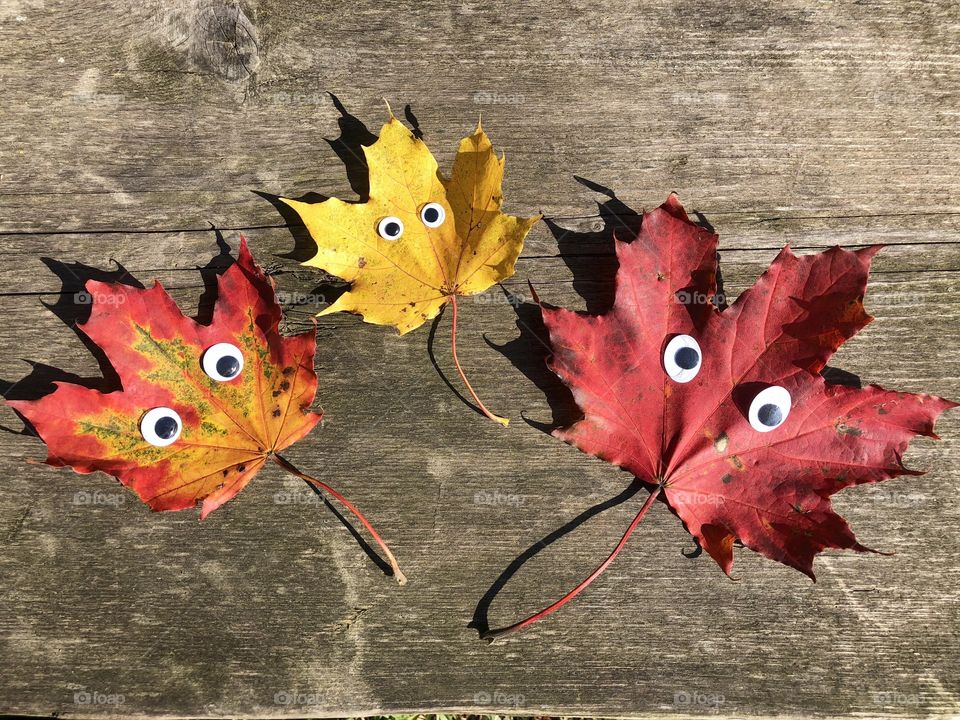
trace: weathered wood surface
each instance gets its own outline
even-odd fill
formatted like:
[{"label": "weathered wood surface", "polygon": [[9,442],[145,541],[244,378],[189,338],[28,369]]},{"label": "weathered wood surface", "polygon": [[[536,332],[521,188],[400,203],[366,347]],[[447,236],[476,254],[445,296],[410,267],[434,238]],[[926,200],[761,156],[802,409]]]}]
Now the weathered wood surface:
[{"label": "weathered wood surface", "polygon": [[[158,2],[0,0],[0,376],[8,397],[37,395],[63,376],[99,377],[100,367],[68,325],[85,310],[72,299],[87,276],[164,281],[187,309],[206,296],[200,267],[222,265],[212,224],[234,245],[242,227],[286,295],[291,327],[307,324],[321,276],[282,256],[303,245],[303,229],[290,228],[267,200],[253,193],[350,195],[363,184],[350,150],[385,120],[383,96],[399,111],[406,103],[444,167],[478,115],[509,163],[505,190],[509,212],[551,217],[533,232],[508,288],[524,296],[528,277],[552,303],[601,308],[611,272],[610,230],[634,209],[657,206],[671,189],[719,231],[727,294],[743,290],[787,242],[804,249],[883,242],[867,301],[877,320],[839,353],[833,365],[889,387],[960,397],[960,132],[960,11],[954,3],[503,2]],[[2,410],[0,517],[0,711],[27,714],[154,716],[318,716],[406,710],[638,715],[947,716],[960,712],[960,414],[948,414],[939,426],[943,442],[918,441],[906,460],[929,474],[842,493],[836,503],[866,544],[898,553],[891,557],[831,553],[817,561],[819,583],[743,550],[736,555],[738,582],[729,582],[708,558],[685,559],[692,542],[676,519],[659,505],[609,573],[570,607],[522,636],[488,647],[468,625],[477,613],[498,627],[555,598],[582,577],[619,536],[643,495],[626,498],[629,477],[554,440],[519,417],[549,423],[556,386],[543,369],[539,344],[521,326],[535,321],[530,304],[513,309],[498,290],[464,306],[461,355],[485,400],[516,420],[507,431],[471,412],[450,390],[428,356],[429,327],[402,338],[346,315],[320,319],[317,365],[327,421],[289,456],[335,483],[373,517],[412,581],[399,589],[364,555],[343,525],[301,485],[269,469],[236,499],[201,524],[192,512],[154,515],[110,479],[24,464],[44,451],[11,410]],[[447,319],[439,321],[433,344],[437,365],[455,385]],[[574,176],[615,190],[615,203]]]}]

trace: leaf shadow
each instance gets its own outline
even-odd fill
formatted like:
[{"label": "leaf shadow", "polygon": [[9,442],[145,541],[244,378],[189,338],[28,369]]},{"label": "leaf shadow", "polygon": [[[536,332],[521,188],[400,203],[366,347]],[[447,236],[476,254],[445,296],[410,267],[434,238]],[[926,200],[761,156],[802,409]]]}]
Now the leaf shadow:
[{"label": "leaf shadow", "polygon": [[828,384],[841,385],[856,389],[862,389],[862,381],[860,376],[852,372],[834,367],[828,365],[824,367],[820,374]]},{"label": "leaf shadow", "polygon": [[[377,138],[360,119],[350,113],[335,94],[327,92],[334,106],[341,115],[337,120],[340,133],[336,139],[324,139],[343,164],[351,188],[358,197],[357,202],[366,202],[369,197],[369,172],[363,148],[376,142]],[[259,190],[252,190],[256,194],[271,203],[284,220],[294,239],[295,247],[290,253],[282,254],[278,256],[303,262],[315,256],[318,250],[318,246],[303,223],[298,213],[281,200],[281,196]],[[330,197],[311,191],[292,199],[311,204],[325,201]],[[416,119],[408,107],[408,118]]]},{"label": "leaf shadow", "polygon": [[432,322],[428,336],[427,343],[427,351],[429,359],[435,370],[441,379],[455,396],[466,405],[477,413],[483,415],[481,409],[469,399],[451,382],[442,369],[435,355],[435,340],[438,327],[443,318],[446,314],[446,304]]},{"label": "leaf shadow", "polygon": [[[303,263],[316,255],[318,247],[297,212],[281,200],[281,196],[254,189],[252,192],[271,203],[284,220],[287,228],[294,239],[294,249],[287,253],[278,253],[275,257],[292,260]],[[350,284],[318,268],[313,268],[323,278],[310,292],[304,302],[281,302],[286,308],[310,305],[331,304],[342,294],[348,290]],[[313,192],[309,192],[295,199],[304,202],[312,203],[325,201],[327,197]]]},{"label": "leaf shadow", "polygon": [[410,104],[406,104],[404,110],[405,117],[411,127],[411,131],[417,139],[422,141],[424,138],[424,134],[419,124],[419,120],[414,113]]},{"label": "leaf shadow", "polygon": [[545,217],[544,221],[556,242],[559,256],[567,266],[573,277],[573,289],[584,300],[587,313],[598,314],[608,311],[613,303],[618,264],[614,250],[614,238],[627,241],[635,237],[642,223],[642,215],[618,198],[613,190],[596,182],[574,175],[576,181],[589,189],[605,196],[607,200],[597,203],[598,219],[590,230],[580,231],[562,227],[555,218]]},{"label": "leaf shadow", "polygon": [[194,318],[201,324],[209,324],[213,316],[213,312],[218,295],[218,278],[234,264],[235,260],[231,253],[231,248],[224,238],[221,231],[211,224],[211,229],[215,235],[215,240],[218,250],[218,254],[210,259],[206,265],[198,269],[200,273],[204,288],[199,298],[197,313]]},{"label": "leaf shadow", "polygon": [[555,428],[567,426],[581,418],[582,414],[571,391],[546,364],[551,352],[548,332],[544,324],[540,307],[536,303],[526,302],[519,296],[513,294],[501,285],[501,289],[516,315],[516,326],[520,333],[516,338],[501,345],[495,344],[484,335],[486,344],[504,356],[529,380],[544,394],[552,413],[552,423],[544,423],[523,417],[527,424],[548,434]]},{"label": "leaf shadow", "polygon": [[[76,262],[68,262],[41,256],[41,261],[61,282],[61,288],[54,303],[40,303],[72,331],[97,362],[101,377],[83,377],[47,364],[25,360],[31,367],[31,373],[17,381],[0,380],[0,393],[6,400],[34,400],[54,391],[56,382],[65,382],[105,392],[109,392],[121,389],[120,378],[106,354],[79,327],[89,319],[93,298],[86,289],[87,282],[92,281],[118,284],[143,289],[144,285],[121,264],[114,260],[115,269],[107,270]],[[217,276],[234,263],[230,249],[219,230],[211,226],[220,252],[203,267],[199,268],[204,288],[200,298],[196,319],[203,324],[210,321],[217,292]]]},{"label": "leaf shadow", "polygon": [[31,367],[31,373],[16,381],[0,380],[0,394],[7,400],[35,400],[54,391],[56,382],[67,382],[106,392],[120,389],[120,379],[106,355],[78,326],[89,318],[92,307],[92,297],[86,291],[86,283],[91,280],[121,284],[139,288],[145,287],[130,274],[123,265],[114,260],[115,269],[107,270],[90,266],[77,262],[66,262],[47,257],[40,257],[42,263],[61,280],[61,288],[54,303],[40,301],[41,305],[49,311],[71,330],[95,359],[101,373],[101,377],[83,377],[47,364],[25,360]]},{"label": "leaf shadow", "polygon": [[[724,283],[722,270],[721,253],[718,249],[716,253],[716,272],[715,276],[716,288],[716,294],[713,299],[714,303],[718,309],[723,310],[729,305],[724,288]],[[701,211],[697,210],[691,210],[689,214],[693,216],[695,223],[709,232],[716,235],[717,233],[713,225]]]},{"label": "leaf shadow", "polygon": [[387,576],[393,576],[393,571],[389,563],[381,557],[359,532],[345,515],[335,506],[331,502],[327,496],[318,488],[308,482],[304,481],[305,485],[313,491],[316,495],[322,499],[327,508],[340,522],[348,531],[361,549],[376,566]]},{"label": "leaf shadow", "polygon": [[[614,251],[614,237],[629,241],[639,231],[642,215],[619,199],[613,190],[591,180],[574,175],[575,180],[589,189],[606,196],[607,200],[598,203],[598,221],[591,230],[581,231],[564,228],[554,218],[545,217],[544,222],[556,241],[557,253],[571,272],[574,291],[584,300],[587,313],[598,314],[606,311],[613,305],[616,273],[618,265]],[[571,392],[548,367],[546,361],[551,353],[548,333],[544,325],[539,305],[511,293],[500,286],[515,312],[518,337],[499,346],[485,337],[486,343],[505,357],[544,394],[552,413],[552,420],[550,424],[523,418],[529,425],[548,433],[553,429],[571,424],[582,417]]]},{"label": "leaf shadow", "polygon": [[[318,247],[306,228],[297,212],[281,200],[282,196],[259,190],[251,190],[255,194],[271,203],[283,219],[294,240],[294,249],[287,253],[279,253],[277,257],[303,262],[316,255]],[[327,197],[313,192],[309,192],[301,196],[293,199],[308,203],[323,202]]]},{"label": "leaf shadow", "polygon": [[[369,173],[363,148],[372,145],[378,139],[360,119],[350,113],[335,94],[327,92],[339,114],[338,125],[341,134],[335,139],[326,141],[345,167],[349,184],[359,198],[358,202],[366,202],[369,197]],[[411,122],[415,128],[415,133],[420,131],[408,104],[406,110],[408,119],[413,118]]]},{"label": "leaf shadow", "polygon": [[[350,113],[335,94],[327,92],[333,104],[340,114],[337,122],[341,134],[336,139],[324,139],[344,166],[349,184],[358,197],[358,202],[365,202],[369,197],[369,181],[368,168],[363,148],[376,142],[377,138],[360,119]],[[254,189],[254,193],[270,202],[283,218],[295,241],[294,251],[278,256],[302,262],[316,255],[317,245],[307,230],[297,212],[281,201],[281,196]],[[293,199],[308,203],[318,203],[327,200],[328,196],[311,191]],[[407,117],[413,117],[411,111]]]},{"label": "leaf shadow", "polygon": [[[328,92],[329,97],[340,115],[337,121],[340,133],[336,139],[324,139],[343,164],[351,188],[358,196],[357,202],[365,202],[369,196],[369,174],[363,148],[376,142],[377,138],[360,119],[350,113],[335,94]],[[283,219],[294,240],[294,247],[290,252],[278,254],[277,257],[293,260],[302,263],[316,256],[318,247],[299,215],[295,210],[281,200],[282,196],[259,190],[252,190],[254,194],[270,202]],[[324,304],[331,304],[348,289],[350,284],[316,267],[323,279],[310,292],[311,301],[306,304],[318,304],[312,300],[321,297]],[[311,191],[292,199],[311,204],[326,201],[330,196]],[[407,105],[407,117],[413,124],[415,133],[420,132],[415,117]]]},{"label": "leaf shadow", "polygon": [[635,477],[628,487],[615,496],[589,508],[557,529],[542,538],[514,559],[501,573],[485,593],[477,605],[472,619],[466,627],[476,629],[481,639],[490,632],[489,617],[490,606],[509,581],[526,563],[548,547],[573,531],[583,524],[597,515],[630,500],[649,485]]}]

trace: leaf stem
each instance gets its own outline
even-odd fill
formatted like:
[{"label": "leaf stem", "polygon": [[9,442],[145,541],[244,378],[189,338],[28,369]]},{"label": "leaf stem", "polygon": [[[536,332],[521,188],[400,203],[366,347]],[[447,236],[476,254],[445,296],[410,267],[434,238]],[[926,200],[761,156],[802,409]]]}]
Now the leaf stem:
[{"label": "leaf stem", "polygon": [[455,365],[465,385],[473,399],[483,414],[490,419],[495,421],[506,427],[510,424],[508,419],[493,413],[487,408],[479,398],[466,376],[459,362],[457,351],[457,341],[458,307],[456,295],[455,293],[450,296],[452,308],[452,353]]},{"label": "leaf stem", "polygon": [[387,557],[394,577],[400,585],[406,584],[407,579],[400,569],[397,560],[389,548],[371,524],[353,504],[337,491],[322,481],[304,473],[279,454],[275,453],[272,456],[274,462],[292,474],[304,480],[313,486],[331,495],[347,508],[365,527]]},{"label": "leaf stem", "polygon": [[508,634],[518,631],[548,616],[565,605],[579,594],[607,569],[626,544],[630,536],[641,521],[660,493],[663,486],[659,485],[650,494],[616,546],[607,558],[582,582],[556,602],[525,619],[507,627],[495,630],[487,631],[482,637],[486,640],[493,641]]}]

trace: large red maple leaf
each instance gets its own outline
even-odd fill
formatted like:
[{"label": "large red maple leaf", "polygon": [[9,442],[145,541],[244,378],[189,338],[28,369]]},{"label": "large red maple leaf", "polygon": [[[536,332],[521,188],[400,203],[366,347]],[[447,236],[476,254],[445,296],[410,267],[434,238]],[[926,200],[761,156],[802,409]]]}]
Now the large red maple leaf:
[{"label": "large red maple leaf", "polygon": [[495,636],[530,624],[568,602],[608,566],[657,496],[662,496],[693,536],[728,575],[732,569],[734,541],[813,577],[813,558],[826,547],[867,551],[832,507],[830,497],[843,488],[919,472],[906,468],[900,459],[914,435],[932,436],[936,417],[956,404],[935,396],[889,391],[872,384],[862,389],[830,384],[819,374],[838,347],[872,320],[862,305],[871,260],[879,246],[850,252],[837,247],[801,258],[785,248],[758,281],[725,310],[713,301],[717,292],[717,236],[690,221],[674,194],[659,208],[644,215],[639,232],[631,242],[615,241],[618,268],[614,306],[604,315],[590,315],[541,305],[553,353],[547,363],[570,389],[584,416],[570,427],[553,431],[556,437],[624,469],[653,486],[653,492],[611,556],[569,596],[522,622],[488,635]]}]

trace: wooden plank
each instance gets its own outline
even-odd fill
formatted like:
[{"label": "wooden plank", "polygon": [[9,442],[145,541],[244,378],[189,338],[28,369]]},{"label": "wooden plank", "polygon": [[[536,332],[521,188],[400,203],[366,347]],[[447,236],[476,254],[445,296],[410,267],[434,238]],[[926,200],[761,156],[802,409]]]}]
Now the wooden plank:
[{"label": "wooden plank", "polygon": [[[629,3],[405,2],[397,4],[190,0],[135,4],[107,0],[90,7],[53,0],[5,0],[0,9],[0,329],[2,390],[10,397],[34,395],[62,376],[99,377],[98,363],[69,327],[85,310],[74,297],[88,276],[165,283],[186,310],[205,302],[204,279],[222,264],[211,223],[233,244],[241,228],[277,279],[292,331],[305,328],[330,283],[285,255],[310,247],[260,193],[363,195],[357,147],[386,119],[381,97],[422,130],[443,167],[479,113],[497,148],[507,153],[506,208],[518,214],[542,211],[551,219],[533,232],[508,290],[528,301],[528,277],[551,303],[597,310],[609,299],[611,231],[674,191],[720,233],[725,290],[732,296],[750,284],[786,242],[802,250],[883,242],[866,303],[877,319],[837,355],[833,365],[888,387],[960,397],[960,255],[959,10],[952,3]],[[918,441],[905,461],[929,474],[845,492],[836,501],[865,544],[897,552],[889,558],[831,553],[817,561],[818,583],[743,550],[736,559],[739,582],[727,581],[709,559],[682,557],[693,544],[674,516],[658,506],[612,570],[576,602],[528,634],[488,647],[468,625],[478,615],[503,625],[561,595],[597,563],[635,512],[627,476],[544,435],[559,385],[544,369],[532,305],[511,306],[498,288],[464,305],[460,355],[485,400],[515,421],[506,431],[469,411],[441,376],[459,388],[449,355],[449,318],[404,337],[344,315],[320,319],[317,364],[325,425],[291,451],[291,459],[338,485],[372,517],[397,553],[411,584],[398,589],[369,561],[340,522],[301,485],[270,471],[202,524],[190,513],[153,515],[108,477],[73,475],[23,463],[44,453],[11,411],[2,410],[0,518],[0,712],[123,717],[292,717],[440,711],[637,716],[950,716],[960,712],[960,508],[960,415],[948,413],[939,427],[943,442]]]}]

